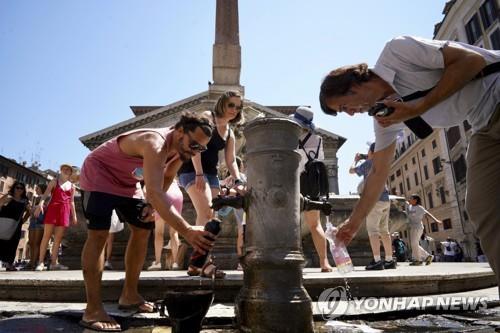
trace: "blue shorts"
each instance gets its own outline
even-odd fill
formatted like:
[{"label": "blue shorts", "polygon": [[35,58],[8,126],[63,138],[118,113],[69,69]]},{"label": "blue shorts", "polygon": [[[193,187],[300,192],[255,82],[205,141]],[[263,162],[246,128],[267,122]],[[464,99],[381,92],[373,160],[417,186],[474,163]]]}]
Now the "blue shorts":
[{"label": "blue shorts", "polygon": [[43,219],[44,221],[44,214],[40,214],[38,218],[36,218],[32,216],[30,219],[29,228],[27,229],[32,230],[43,230],[44,228]]},{"label": "blue shorts", "polygon": [[[187,173],[181,173],[179,176],[179,185],[185,189],[186,190],[192,185],[195,183],[196,173],[194,172],[191,172]],[[206,182],[208,182],[210,188],[219,189],[220,189],[220,184],[218,176],[215,174],[204,174],[204,178]]]}]

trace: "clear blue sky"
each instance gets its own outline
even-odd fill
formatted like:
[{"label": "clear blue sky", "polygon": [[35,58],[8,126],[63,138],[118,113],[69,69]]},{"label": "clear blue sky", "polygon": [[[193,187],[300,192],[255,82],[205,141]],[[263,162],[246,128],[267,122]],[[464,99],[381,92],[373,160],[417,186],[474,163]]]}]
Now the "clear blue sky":
[{"label": "clear blue sky", "polygon": [[[211,79],[212,47],[214,40],[215,0],[194,1],[140,0],[43,0],[5,0],[0,2],[0,154],[19,160],[39,160],[44,168],[56,169],[63,161],[80,166],[88,151],[77,138],[132,117],[130,105],[165,105],[206,90]],[[398,35],[414,35],[432,38],[435,23],[441,21],[445,0],[396,1],[294,0],[239,0],[242,69],[241,82],[245,87],[246,97],[263,105],[310,105],[314,108],[316,125],[349,139],[338,152],[340,193],[354,191],[360,179],[347,173],[355,153],[367,151],[366,141],[373,140],[372,122],[367,115],[329,117],[322,114],[317,101],[319,85],[323,76],[330,70],[343,65],[362,62],[373,65],[386,40]]]}]

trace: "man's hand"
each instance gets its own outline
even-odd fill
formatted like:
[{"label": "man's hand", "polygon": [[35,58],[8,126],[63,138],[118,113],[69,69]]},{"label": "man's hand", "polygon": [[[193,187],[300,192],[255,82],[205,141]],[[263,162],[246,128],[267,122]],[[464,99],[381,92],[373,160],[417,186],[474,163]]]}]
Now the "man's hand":
[{"label": "man's hand", "polygon": [[361,226],[348,219],[345,222],[340,225],[336,234],[336,238],[347,246],[349,244],[356,234],[360,227]]},{"label": "man's hand", "polygon": [[[203,254],[207,253],[213,246],[214,241],[210,240],[211,239],[216,240],[216,236],[209,232],[204,230],[202,226],[191,226],[185,234],[183,235],[187,242],[193,246],[194,250],[199,252]],[[209,240],[205,237],[211,238]]]},{"label": "man's hand", "polygon": [[155,221],[155,219],[154,215],[155,211],[151,204],[147,203],[145,203],[142,207],[140,214],[140,221],[144,223],[150,223]]},{"label": "man's hand", "polygon": [[417,104],[391,100],[384,100],[383,104],[384,103],[387,107],[394,108],[394,112],[388,116],[382,117],[376,116],[375,118],[379,124],[383,127],[387,127],[407,120],[418,116],[422,114],[424,110],[420,110]]},{"label": "man's hand", "polygon": [[206,182],[204,176],[195,176],[195,188],[199,191],[203,193],[204,191],[205,193]]}]

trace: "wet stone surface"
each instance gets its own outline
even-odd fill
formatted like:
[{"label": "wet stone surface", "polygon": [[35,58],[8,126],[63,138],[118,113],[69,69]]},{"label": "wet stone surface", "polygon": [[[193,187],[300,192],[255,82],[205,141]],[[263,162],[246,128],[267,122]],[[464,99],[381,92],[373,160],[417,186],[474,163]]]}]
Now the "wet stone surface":
[{"label": "wet stone surface", "polygon": [[[316,333],[343,332],[347,333],[362,332],[490,332],[500,331],[500,306],[471,312],[453,312],[437,314],[424,314],[412,316],[408,318],[400,318],[390,317],[374,320],[346,320],[332,326],[326,322],[315,322],[315,329]],[[0,315],[0,333],[29,332],[94,332],[81,328],[78,324],[78,318],[71,316],[59,316],[55,314],[50,316],[40,315],[17,315],[10,317]],[[126,320],[121,321],[126,333],[164,333],[171,332],[171,328],[162,323],[153,324],[146,326],[136,327],[134,323]],[[201,333],[235,333],[238,331],[229,325],[205,325]]]}]

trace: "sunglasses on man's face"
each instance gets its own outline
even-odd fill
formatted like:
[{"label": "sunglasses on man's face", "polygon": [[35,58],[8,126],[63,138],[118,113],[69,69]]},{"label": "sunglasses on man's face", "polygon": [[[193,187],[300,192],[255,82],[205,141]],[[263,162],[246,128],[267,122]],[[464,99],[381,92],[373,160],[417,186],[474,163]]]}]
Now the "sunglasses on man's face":
[{"label": "sunglasses on man's face", "polygon": [[238,106],[234,103],[231,102],[227,104],[227,107],[230,108],[235,108],[239,111],[240,111],[242,110],[242,106],[240,105]]},{"label": "sunglasses on man's face", "polygon": [[186,132],[188,136],[190,141],[188,147],[189,145],[189,149],[195,152],[200,152],[200,153],[207,150],[207,147],[199,143],[190,136],[192,135],[188,132]]}]

